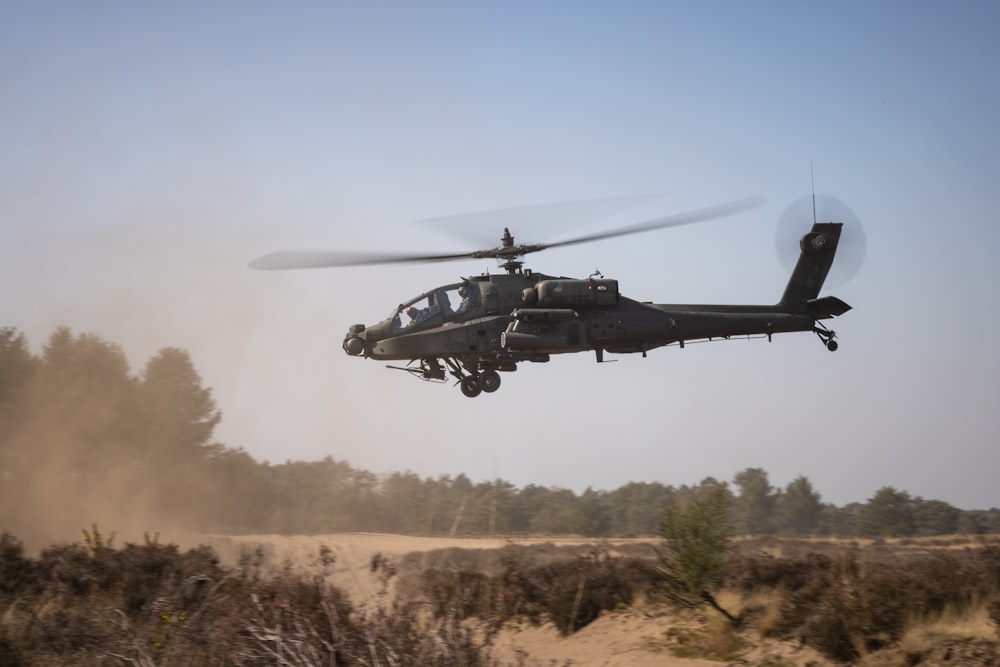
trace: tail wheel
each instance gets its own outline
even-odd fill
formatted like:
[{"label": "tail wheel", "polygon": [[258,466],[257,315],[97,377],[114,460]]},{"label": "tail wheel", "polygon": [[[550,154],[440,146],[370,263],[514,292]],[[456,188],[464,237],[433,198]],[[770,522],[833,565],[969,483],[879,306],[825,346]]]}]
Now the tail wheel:
[{"label": "tail wheel", "polygon": [[836,340],[836,333],[822,325],[823,324],[817,321],[817,324],[812,330],[817,334],[821,341],[828,350],[832,352],[836,351],[839,346]]},{"label": "tail wheel", "polygon": [[482,392],[482,388],[477,377],[470,376],[463,379],[460,384],[461,391],[466,396],[472,398],[477,396]]},{"label": "tail wheel", "polygon": [[482,391],[489,393],[495,392],[500,386],[501,382],[501,378],[498,372],[491,369],[480,373],[478,381]]}]

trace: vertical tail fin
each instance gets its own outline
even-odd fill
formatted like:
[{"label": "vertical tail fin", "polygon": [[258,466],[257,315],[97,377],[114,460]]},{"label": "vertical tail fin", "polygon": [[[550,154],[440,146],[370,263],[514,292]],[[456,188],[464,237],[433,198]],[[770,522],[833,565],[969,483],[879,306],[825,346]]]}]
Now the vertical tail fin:
[{"label": "vertical tail fin", "polygon": [[786,312],[797,313],[810,310],[806,302],[817,298],[833,262],[842,229],[842,223],[814,223],[812,228],[800,241],[801,253],[782,297],[780,304]]}]

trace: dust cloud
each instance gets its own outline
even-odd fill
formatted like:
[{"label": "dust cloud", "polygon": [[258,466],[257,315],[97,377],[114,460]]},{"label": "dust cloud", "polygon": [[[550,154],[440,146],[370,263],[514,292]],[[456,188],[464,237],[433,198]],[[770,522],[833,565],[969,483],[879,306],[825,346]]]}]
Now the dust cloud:
[{"label": "dust cloud", "polygon": [[[118,465],[104,462],[99,471],[74,465],[76,447],[72,441],[64,440],[56,444],[45,445],[44,460],[26,461],[27,465],[5,470],[3,488],[0,492],[0,526],[23,542],[31,552],[52,544],[81,541],[85,531],[92,534],[98,532],[107,540],[114,536],[115,544],[142,543],[145,538],[156,539],[159,534],[167,541],[184,542],[205,524],[195,511],[197,506],[186,490],[178,485],[174,474],[156,475],[133,463]],[[44,430],[23,434],[39,440],[51,435]],[[10,444],[23,448],[29,440],[19,438]]]},{"label": "dust cloud", "polygon": [[0,341],[0,527],[33,548],[82,539],[84,530],[95,532],[94,525],[107,538],[116,531],[119,541],[141,542],[144,533],[184,534],[202,528],[221,503],[209,478],[227,452],[212,440],[213,431],[221,416],[208,389],[203,388],[186,351],[164,347],[137,376],[131,372],[122,349],[91,334],[75,334],[62,327],[52,334],[40,355],[31,355],[24,335],[11,328],[1,328]]}]

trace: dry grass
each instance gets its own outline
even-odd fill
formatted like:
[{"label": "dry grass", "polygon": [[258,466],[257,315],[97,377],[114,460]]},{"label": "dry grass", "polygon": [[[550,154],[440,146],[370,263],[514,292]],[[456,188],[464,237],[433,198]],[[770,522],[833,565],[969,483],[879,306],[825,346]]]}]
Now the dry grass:
[{"label": "dry grass", "polygon": [[757,590],[743,596],[741,614],[752,619],[752,625],[758,636],[762,638],[776,635],[781,622],[782,608],[786,600],[781,590],[774,589]]},{"label": "dry grass", "polygon": [[[185,555],[174,548],[149,545],[134,550],[61,548],[43,554],[35,563],[10,549],[0,567],[0,657],[8,643],[32,638],[33,646],[18,645],[24,657],[45,655],[53,641],[102,641],[119,654],[138,636],[162,654],[162,664],[182,664],[206,632],[214,633],[209,649],[228,638],[239,651],[263,651],[294,636],[263,632],[282,619],[318,628],[331,617],[321,595],[335,596],[344,611],[336,616],[344,629],[363,634],[372,624],[364,611],[374,596],[385,605],[377,630],[387,638],[399,636],[399,649],[428,656],[423,640],[433,628],[466,629],[469,622],[514,639],[504,657],[516,665],[522,648],[537,659],[590,664],[601,656],[618,665],[706,664],[714,660],[759,667],[824,666],[843,664],[934,667],[1000,665],[1000,640],[990,606],[1000,595],[1000,549],[969,549],[984,542],[959,538],[865,543],[823,540],[760,538],[740,540],[726,587],[715,595],[721,606],[743,621],[737,629],[712,609],[677,611],[666,606],[643,575],[655,556],[645,543],[587,543],[583,540],[456,540],[356,534],[283,538],[275,536],[213,539],[236,562],[222,566],[202,552]],[[471,633],[456,650],[474,659],[488,659],[487,635]],[[205,579],[213,594],[195,600],[183,582]],[[380,563],[391,560],[393,577],[376,576],[371,567],[376,554]],[[245,617],[253,594],[266,606],[258,619]],[[21,606],[6,604],[3,590],[26,595]],[[107,623],[115,608],[128,614],[128,625]],[[150,564],[185,576],[150,576]],[[80,618],[102,620],[97,626],[68,622],[77,611]],[[37,595],[24,586],[28,571],[41,587]],[[122,566],[99,568],[104,559]],[[242,562],[252,545],[253,562]]]},{"label": "dry grass", "polygon": [[744,646],[740,635],[729,621],[717,615],[713,615],[709,618],[705,631],[705,657],[712,659],[728,661],[739,658]]},{"label": "dry grass", "polygon": [[665,617],[663,621],[671,626],[656,636],[644,638],[643,646],[645,650],[655,652],[666,652],[679,658],[688,659],[700,658],[716,661],[733,661],[739,659],[745,647],[741,634],[725,619],[714,612],[709,616],[688,611],[680,611]]},{"label": "dry grass", "polygon": [[931,618],[912,620],[900,641],[901,648],[908,652],[924,652],[933,646],[947,640],[969,641],[991,643],[998,643],[998,629],[990,619],[987,602],[983,601],[966,608],[947,607],[942,613]]}]

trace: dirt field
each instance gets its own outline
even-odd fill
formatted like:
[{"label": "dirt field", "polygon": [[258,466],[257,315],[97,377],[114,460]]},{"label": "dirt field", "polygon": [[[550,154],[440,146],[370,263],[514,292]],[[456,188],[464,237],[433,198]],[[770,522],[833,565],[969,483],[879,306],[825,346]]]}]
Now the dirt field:
[{"label": "dirt field", "polygon": [[[327,569],[328,579],[360,602],[375,593],[378,583],[370,574],[369,565],[374,555],[380,554],[399,564],[408,554],[424,554],[443,549],[481,550],[483,560],[491,559],[496,549],[509,545],[530,545],[551,543],[556,546],[596,545],[613,552],[638,545],[656,545],[656,539],[614,539],[597,541],[578,538],[468,538],[418,537],[386,534],[352,533],[314,536],[212,536],[200,540],[213,546],[226,562],[235,562],[242,550],[262,548],[270,567],[282,567],[287,564],[294,568],[318,573],[323,569],[318,557],[321,545],[328,547],[336,557],[333,567]],[[497,655],[504,664],[519,664],[551,666],[582,665],[625,667],[715,667],[728,663],[696,658],[679,658],[666,649],[666,633],[687,629],[691,622],[668,615],[662,609],[638,607],[604,615],[577,633],[564,638],[550,625],[535,627],[527,624],[506,629],[496,643]],[[824,667],[833,664],[811,650],[780,642],[774,642],[743,652],[744,664],[801,665]]]}]

